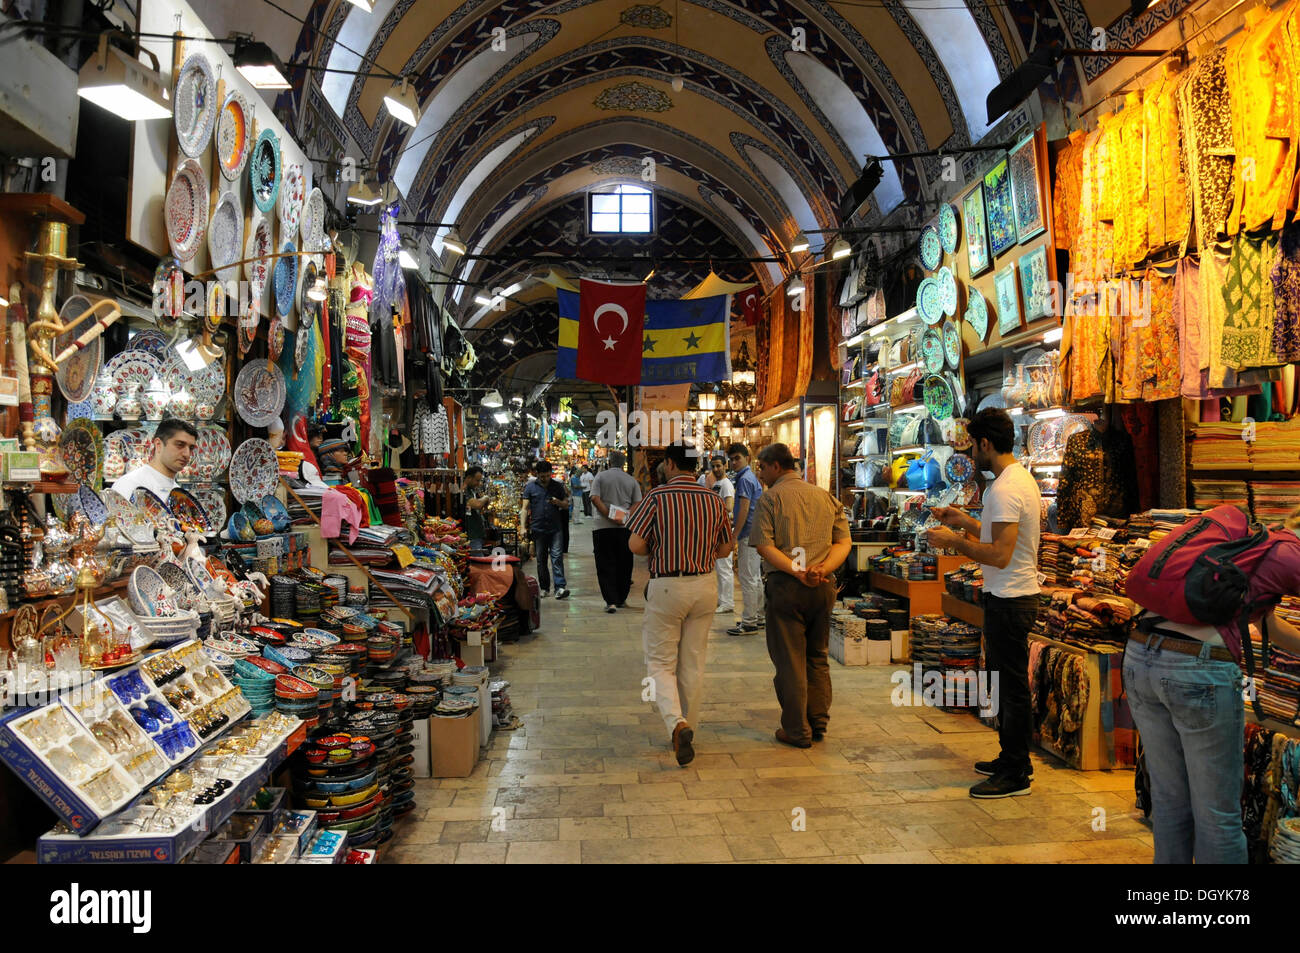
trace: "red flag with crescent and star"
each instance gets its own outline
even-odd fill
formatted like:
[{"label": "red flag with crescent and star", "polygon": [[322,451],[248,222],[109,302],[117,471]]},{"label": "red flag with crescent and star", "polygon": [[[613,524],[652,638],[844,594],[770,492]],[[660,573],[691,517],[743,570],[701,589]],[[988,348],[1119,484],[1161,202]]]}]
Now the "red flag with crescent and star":
[{"label": "red flag with crescent and star", "polygon": [[758,285],[754,285],[738,293],[738,303],[741,310],[744,326],[751,327],[757,325],[759,314],[759,306],[761,302],[761,293]]},{"label": "red flag with crescent and star", "polygon": [[576,360],[576,376],[583,380],[614,385],[638,385],[641,381],[643,338],[646,295],[645,283],[622,284],[582,279],[580,286],[579,332]]}]

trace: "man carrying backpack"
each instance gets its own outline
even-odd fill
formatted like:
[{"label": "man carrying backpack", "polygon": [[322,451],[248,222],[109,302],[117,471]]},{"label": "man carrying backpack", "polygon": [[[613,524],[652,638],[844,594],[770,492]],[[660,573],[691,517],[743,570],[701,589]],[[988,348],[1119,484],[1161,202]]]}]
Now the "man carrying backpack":
[{"label": "man carrying backpack", "polygon": [[[1123,666],[1124,685],[1136,727],[1141,734],[1150,782],[1156,863],[1247,863],[1247,846],[1241,812],[1245,718],[1241,662],[1250,674],[1267,663],[1267,643],[1271,638],[1287,652],[1300,653],[1300,633],[1277,617],[1273,610],[1283,594],[1300,594],[1300,509],[1285,526],[1270,531],[1250,523],[1238,508],[1222,505],[1199,515],[1182,529],[1157,541],[1130,571],[1126,581],[1127,596],[1143,608],[1127,646]],[[1248,626],[1259,622],[1264,650],[1255,655]],[[1253,685],[1247,683],[1247,697],[1254,699]]]}]

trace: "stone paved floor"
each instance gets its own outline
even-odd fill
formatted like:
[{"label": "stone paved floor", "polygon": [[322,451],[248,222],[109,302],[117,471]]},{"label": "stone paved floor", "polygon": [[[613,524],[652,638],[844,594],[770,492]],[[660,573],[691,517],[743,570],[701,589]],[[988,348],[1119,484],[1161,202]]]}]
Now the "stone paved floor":
[{"label": "stone paved floor", "polygon": [[502,649],[492,673],[508,678],[513,706],[525,725],[514,732],[495,732],[471,778],[417,781],[417,808],[398,828],[382,859],[390,863],[810,862],[815,863],[1152,862],[1152,837],[1132,803],[1133,772],[1077,772],[1035,752],[1036,779],[1030,796],[992,801],[974,801],[966,791],[978,779],[970,763],[996,755],[996,735],[969,716],[891,705],[889,676],[897,666],[845,667],[831,661],[834,696],[827,739],[808,751],[781,746],[771,737],[779,722],[763,636],[728,637],[732,615],[717,615],[710,646],[703,722],[696,727],[696,759],[685,769],[676,766],[660,715],[640,699],[643,664],[639,631],[646,569],[639,564],[629,609],[605,615],[596,585],[589,522],[574,528],[566,566],[573,595],[568,601],[543,600],[541,630]]}]

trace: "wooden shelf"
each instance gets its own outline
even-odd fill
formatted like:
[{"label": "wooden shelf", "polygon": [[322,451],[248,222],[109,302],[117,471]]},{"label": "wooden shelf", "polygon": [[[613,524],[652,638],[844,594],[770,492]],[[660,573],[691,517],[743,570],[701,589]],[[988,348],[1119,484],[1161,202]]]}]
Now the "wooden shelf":
[{"label": "wooden shelf", "polygon": [[40,216],[75,225],[82,225],[86,215],[53,193],[7,193],[0,196],[0,212],[10,214]]},{"label": "wooden shelf", "polygon": [[984,623],[984,613],[982,607],[960,599],[950,593],[945,591],[942,596],[941,603],[943,614],[975,626],[982,628]]},{"label": "wooden shelf", "polygon": [[5,490],[64,495],[78,493],[79,484],[57,481],[37,481],[35,482],[11,482],[2,484]]}]

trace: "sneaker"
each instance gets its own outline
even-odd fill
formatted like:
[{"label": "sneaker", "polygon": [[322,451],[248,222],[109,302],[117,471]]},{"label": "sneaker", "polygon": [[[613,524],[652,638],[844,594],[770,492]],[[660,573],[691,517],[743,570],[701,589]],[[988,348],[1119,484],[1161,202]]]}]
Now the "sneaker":
[{"label": "sneaker", "polygon": [[615,606],[611,604],[607,604],[605,607],[605,611],[608,613],[614,613],[617,611]]},{"label": "sneaker", "polygon": [[725,614],[734,613],[734,606],[723,606],[719,605],[714,611],[718,614]]},{"label": "sneaker", "polygon": [[683,767],[691,762],[695,755],[693,748],[693,731],[687,722],[681,721],[676,726],[672,735],[672,743],[678,765]]},{"label": "sneaker", "polygon": [[539,594],[539,598],[546,598],[552,595],[550,589],[542,589]]},{"label": "sneaker", "polygon": [[558,588],[555,593],[555,599],[565,599],[570,595],[570,591],[566,588]]},{"label": "sneaker", "polygon": [[971,787],[969,793],[972,798],[981,799],[994,799],[1027,795],[1031,793],[1031,785],[1029,780],[1026,776],[996,775]]},{"label": "sneaker", "polygon": [[[974,763],[974,769],[977,773],[988,776],[993,776],[997,774],[1001,766],[999,758],[991,761],[983,761]],[[1033,779],[1034,769],[1031,762],[1026,775],[1029,779]]]},{"label": "sneaker", "polygon": [[756,625],[747,625],[742,623],[727,630],[727,634],[733,636],[743,636],[755,634],[759,627]]}]

